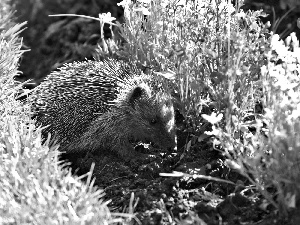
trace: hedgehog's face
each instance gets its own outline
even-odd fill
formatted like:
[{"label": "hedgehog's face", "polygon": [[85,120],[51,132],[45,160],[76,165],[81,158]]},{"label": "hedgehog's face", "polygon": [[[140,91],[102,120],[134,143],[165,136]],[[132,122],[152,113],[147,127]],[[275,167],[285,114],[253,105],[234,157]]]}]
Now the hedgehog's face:
[{"label": "hedgehog's face", "polygon": [[[130,117],[128,119],[130,126],[131,135],[136,140],[147,142],[151,142],[159,146],[164,149],[175,148],[174,118],[174,112],[172,103],[169,97],[163,94],[157,95],[159,97],[152,97],[145,93],[141,93],[139,94],[135,93],[135,97],[140,96],[132,101],[130,105],[131,109]],[[144,91],[142,90],[135,90],[138,91]]]}]

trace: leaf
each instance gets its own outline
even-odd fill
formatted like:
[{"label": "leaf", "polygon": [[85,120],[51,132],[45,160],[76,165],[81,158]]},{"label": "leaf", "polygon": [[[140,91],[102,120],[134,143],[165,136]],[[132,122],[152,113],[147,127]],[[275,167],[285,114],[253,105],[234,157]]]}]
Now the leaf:
[{"label": "leaf", "polygon": [[290,208],[296,208],[296,194],[294,194],[292,195],[289,191],[285,197],[286,205]]},{"label": "leaf", "polygon": [[226,159],[226,163],[229,167],[238,171],[242,171],[242,167],[236,162],[234,160]]},{"label": "leaf", "polygon": [[158,72],[153,72],[156,74],[160,76],[162,76],[167,79],[171,80],[175,80],[176,76],[176,73],[168,69],[166,70],[168,71]]},{"label": "leaf", "polygon": [[202,134],[198,137],[197,141],[200,142],[207,138],[208,137],[210,137],[210,135],[208,135],[205,133],[203,134]]}]

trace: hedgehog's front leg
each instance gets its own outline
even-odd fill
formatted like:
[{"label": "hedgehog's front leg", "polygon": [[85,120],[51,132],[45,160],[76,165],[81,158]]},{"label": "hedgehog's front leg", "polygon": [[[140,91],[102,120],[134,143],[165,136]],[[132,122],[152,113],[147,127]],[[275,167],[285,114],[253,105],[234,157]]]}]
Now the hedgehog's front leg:
[{"label": "hedgehog's front leg", "polygon": [[133,160],[145,160],[147,156],[149,155],[138,152],[135,150],[135,146],[128,140],[124,140],[111,147],[111,150],[124,160],[124,161],[129,162]]}]

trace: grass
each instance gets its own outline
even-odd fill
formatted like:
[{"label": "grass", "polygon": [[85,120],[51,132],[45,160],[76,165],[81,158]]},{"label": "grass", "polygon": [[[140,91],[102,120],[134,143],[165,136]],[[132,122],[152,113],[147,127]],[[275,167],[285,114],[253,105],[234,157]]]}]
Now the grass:
[{"label": "grass", "polygon": [[6,2],[1,1],[0,6],[1,13],[0,22],[0,75],[0,157],[1,161],[0,170],[0,224],[115,224],[119,222],[126,224],[125,216],[130,219],[132,216],[128,214],[120,215],[115,215],[110,212],[107,206],[108,202],[104,202],[102,199],[104,195],[103,191],[93,186],[92,173],[87,174],[87,182],[82,182],[82,177],[76,177],[72,175],[70,171],[62,169],[59,165],[57,146],[48,147],[49,142],[42,144],[41,132],[41,128],[36,128],[32,119],[31,120],[30,104],[16,100],[16,96],[24,91],[21,84],[17,83],[13,78],[19,74],[18,67],[18,63],[23,52],[21,49],[22,41],[18,36],[24,27],[26,23],[18,24],[14,23],[10,7]]}]

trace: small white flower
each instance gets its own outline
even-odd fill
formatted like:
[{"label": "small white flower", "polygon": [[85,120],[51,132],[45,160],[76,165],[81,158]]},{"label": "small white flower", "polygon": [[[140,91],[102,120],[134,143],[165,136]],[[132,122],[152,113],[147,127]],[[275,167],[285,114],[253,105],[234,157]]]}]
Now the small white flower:
[{"label": "small white flower", "polygon": [[203,114],[202,117],[206,120],[212,124],[215,124],[221,121],[223,117],[223,114],[218,114],[218,115],[214,112],[210,115]]}]

